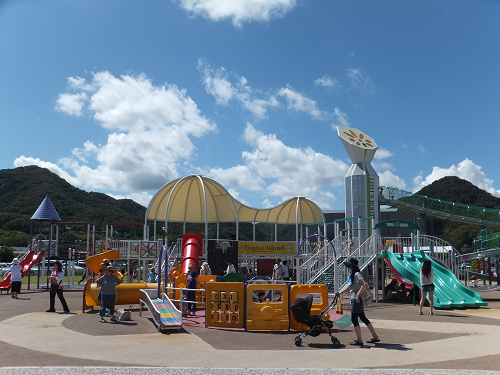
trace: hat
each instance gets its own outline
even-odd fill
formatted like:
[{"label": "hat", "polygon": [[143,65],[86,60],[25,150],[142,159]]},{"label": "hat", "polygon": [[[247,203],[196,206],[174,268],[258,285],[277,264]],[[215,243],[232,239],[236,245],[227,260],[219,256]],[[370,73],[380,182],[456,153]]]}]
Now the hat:
[{"label": "hat", "polygon": [[115,271],[113,267],[113,266],[110,265],[106,267],[106,271],[107,270],[113,273]]},{"label": "hat", "polygon": [[188,268],[194,268],[194,263],[189,263],[188,266]]},{"label": "hat", "polygon": [[359,267],[358,266],[358,260],[355,258],[350,258],[350,259],[344,262],[344,265],[349,268]]},{"label": "hat", "polygon": [[111,261],[109,259],[105,258],[101,261],[104,263],[108,263],[107,264],[111,263]]},{"label": "hat", "polygon": [[18,258],[14,258],[12,262],[14,265],[18,265],[19,263],[19,259]]}]

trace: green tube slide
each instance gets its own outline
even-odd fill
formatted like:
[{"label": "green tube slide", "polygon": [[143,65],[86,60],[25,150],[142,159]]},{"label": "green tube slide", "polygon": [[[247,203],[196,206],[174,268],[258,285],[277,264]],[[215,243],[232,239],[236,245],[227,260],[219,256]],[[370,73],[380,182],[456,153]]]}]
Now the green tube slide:
[{"label": "green tube slide", "polygon": [[416,251],[413,253],[394,253],[388,250],[383,250],[381,257],[390,261],[396,271],[413,282],[416,286],[421,287],[420,282],[420,270],[425,259],[430,259],[432,263],[432,267],[434,274],[434,283],[435,287],[434,296],[434,307],[442,309],[459,308],[476,308],[480,306],[486,306],[487,304],[478,293],[462,284],[454,274],[449,270],[433,260],[422,251]]}]

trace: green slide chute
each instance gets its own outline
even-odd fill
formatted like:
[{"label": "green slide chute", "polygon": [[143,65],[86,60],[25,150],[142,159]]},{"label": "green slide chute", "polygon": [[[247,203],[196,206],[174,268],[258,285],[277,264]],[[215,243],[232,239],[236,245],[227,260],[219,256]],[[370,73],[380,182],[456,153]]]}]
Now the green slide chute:
[{"label": "green slide chute", "polygon": [[434,298],[434,307],[443,309],[458,308],[473,308],[481,306],[486,306],[487,304],[478,293],[462,284],[454,274],[449,270],[430,258],[424,251],[416,251],[413,253],[394,253],[388,250],[382,250],[382,258],[389,259],[395,270],[411,281],[420,288],[420,270],[425,259],[430,259],[432,263],[432,268],[434,272],[434,283],[435,287]]}]

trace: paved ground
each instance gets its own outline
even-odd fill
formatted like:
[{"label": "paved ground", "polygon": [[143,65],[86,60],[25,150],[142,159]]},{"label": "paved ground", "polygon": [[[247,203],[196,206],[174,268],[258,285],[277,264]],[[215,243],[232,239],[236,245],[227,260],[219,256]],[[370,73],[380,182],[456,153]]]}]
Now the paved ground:
[{"label": "paved ground", "polygon": [[[0,374],[67,374],[98,374],[138,373],[145,374],[252,373],[308,374],[369,373],[361,369],[372,369],[369,374],[378,374],[481,373],[473,370],[498,371],[500,363],[500,291],[481,293],[490,305],[486,308],[462,310],[437,310],[434,316],[417,314],[418,308],[409,303],[371,303],[366,312],[381,339],[380,343],[357,347],[347,345],[355,338],[352,326],[334,333],[343,345],[334,350],[327,334],[305,338],[302,347],[295,347],[293,339],[297,332],[248,332],[233,330],[210,329],[185,324],[181,331],[158,333],[146,310],[140,318],[138,310],[133,310],[132,321],[119,323],[100,323],[96,312],[81,313],[82,289],[73,289],[64,293],[73,314],[44,313],[48,306],[48,292],[24,290],[17,301],[6,294],[0,295]],[[364,340],[370,339],[368,330],[363,326],[362,331]],[[436,369],[458,370],[440,372]],[[56,300],[56,309],[61,307]]]}]

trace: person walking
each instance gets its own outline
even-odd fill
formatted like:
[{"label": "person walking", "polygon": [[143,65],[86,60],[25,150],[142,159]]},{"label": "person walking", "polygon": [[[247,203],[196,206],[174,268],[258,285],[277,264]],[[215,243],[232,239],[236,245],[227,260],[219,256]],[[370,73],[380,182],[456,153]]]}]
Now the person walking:
[{"label": "person walking", "polygon": [[114,317],[116,296],[116,286],[124,281],[118,277],[113,275],[114,269],[111,265],[106,267],[105,274],[96,280],[97,285],[101,287],[101,303],[99,315],[100,315],[100,322],[107,322],[104,318],[107,306],[109,308],[109,312],[112,321],[117,321]]},{"label": "person walking", "polygon": [[344,262],[345,266],[349,269],[348,283],[345,288],[336,294],[339,295],[350,289],[351,316],[351,320],[354,326],[356,335],[356,340],[350,342],[350,345],[362,346],[363,344],[361,333],[361,329],[358,320],[359,318],[364,323],[372,334],[372,338],[366,342],[371,343],[375,343],[380,341],[380,340],[371,323],[366,317],[364,311],[364,302],[362,297],[364,290],[369,286],[363,278],[358,265],[358,260],[355,258],[351,258]]},{"label": "person walking", "polygon": [[82,277],[80,281],[78,281],[78,285],[87,278],[88,270],[88,269],[86,266],[82,275]]},{"label": "person walking", "polygon": [[434,279],[434,273],[432,269],[432,264],[429,259],[425,259],[422,267],[420,271],[421,296],[419,307],[419,315],[424,315],[422,310],[426,299],[427,293],[429,293],[429,300],[430,310],[429,315],[434,315],[433,310],[433,306],[434,284],[433,285]]},{"label": "person walking", "polygon": [[196,291],[193,289],[197,289],[198,281],[198,275],[195,271],[194,264],[189,262],[188,268],[188,272],[186,273],[187,281],[187,286],[186,284],[188,290],[187,295],[187,301],[191,301],[193,302],[188,302],[187,307],[187,314],[192,316],[196,316]]},{"label": "person walking", "polygon": [[57,260],[54,264],[54,269],[52,273],[48,278],[50,281],[51,288],[50,289],[50,308],[45,312],[56,312],[55,307],[55,297],[57,293],[57,295],[63,307],[64,313],[69,313],[70,311],[66,301],[63,294],[63,280],[65,273],[62,266],[61,262]]},{"label": "person walking", "polygon": [[23,268],[19,263],[19,259],[18,258],[14,258],[12,262],[11,271],[11,280],[12,284],[11,291],[11,297],[17,299],[19,294],[21,290],[21,287],[23,276],[22,272]]}]

